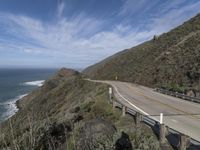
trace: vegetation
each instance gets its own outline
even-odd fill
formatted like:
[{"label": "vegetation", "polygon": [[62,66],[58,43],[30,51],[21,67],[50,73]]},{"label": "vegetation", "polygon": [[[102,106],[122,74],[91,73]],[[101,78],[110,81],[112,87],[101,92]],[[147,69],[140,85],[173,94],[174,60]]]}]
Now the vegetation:
[{"label": "vegetation", "polygon": [[[135,126],[132,116],[121,117],[121,112],[118,110],[113,110],[108,101],[108,86],[104,84],[90,82],[83,79],[83,75],[75,71],[67,69],[61,69],[55,76],[45,82],[43,86],[37,89],[21,100],[17,104],[20,109],[17,114],[0,124],[0,149],[8,150],[25,150],[29,149],[44,150],[50,149],[69,150],[82,150],[105,149],[110,150],[114,149],[122,143],[124,137],[129,143],[123,144],[136,149],[144,149],[153,150],[160,149],[157,139],[150,128],[146,127],[145,125]],[[167,33],[158,36],[154,35],[153,39],[133,48],[125,50],[110,57],[101,62],[82,71],[91,78],[100,79],[108,79],[113,80],[117,78],[119,80],[133,82],[153,87],[162,87],[173,91],[184,92],[191,89],[198,93],[200,90],[200,14],[189,21]]]},{"label": "vegetation", "polygon": [[37,89],[18,102],[19,110],[16,115],[1,124],[0,131],[0,149],[10,150],[25,150],[29,149],[44,150],[86,150],[101,149],[114,150],[116,142],[120,137],[122,131],[127,133],[134,149],[150,149],[154,150],[159,149],[159,143],[152,130],[144,125],[137,127],[135,126],[133,117],[129,116],[121,117],[121,111],[117,110],[113,110],[112,105],[109,104],[108,99],[108,86],[104,84],[90,82],[83,79],[81,74],[72,70],[61,69],[55,76],[45,82],[45,83],[41,88]]},{"label": "vegetation", "polygon": [[164,85],[172,85],[176,87],[184,87],[186,88],[181,90],[191,89],[197,92],[200,92],[200,15],[198,15],[182,25],[170,31],[159,36],[154,36],[152,40],[146,42],[138,46],[125,50],[114,55],[94,65],[89,67],[82,72],[86,74],[91,78],[98,79],[104,79],[115,80],[116,75],[119,80],[133,82],[152,87],[160,87]]}]

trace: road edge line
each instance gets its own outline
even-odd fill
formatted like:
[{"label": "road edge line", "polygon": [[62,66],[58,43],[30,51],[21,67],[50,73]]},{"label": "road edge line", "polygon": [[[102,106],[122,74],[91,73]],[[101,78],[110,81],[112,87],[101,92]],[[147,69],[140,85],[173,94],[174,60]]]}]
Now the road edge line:
[{"label": "road edge line", "polygon": [[115,85],[112,85],[119,96],[122,98],[128,103],[136,109],[145,115],[149,116],[149,118],[150,118],[158,122],[159,122],[159,120],[153,117],[150,117],[150,114],[149,114],[140,108],[135,105],[129,101],[130,99],[129,100],[120,94],[120,93]]}]

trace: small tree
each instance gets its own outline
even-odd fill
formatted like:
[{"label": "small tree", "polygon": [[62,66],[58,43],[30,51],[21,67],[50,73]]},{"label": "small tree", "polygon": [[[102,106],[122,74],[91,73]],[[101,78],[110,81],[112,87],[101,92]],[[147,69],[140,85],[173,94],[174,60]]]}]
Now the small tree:
[{"label": "small tree", "polygon": [[153,39],[154,41],[158,39],[158,35],[154,35]]}]

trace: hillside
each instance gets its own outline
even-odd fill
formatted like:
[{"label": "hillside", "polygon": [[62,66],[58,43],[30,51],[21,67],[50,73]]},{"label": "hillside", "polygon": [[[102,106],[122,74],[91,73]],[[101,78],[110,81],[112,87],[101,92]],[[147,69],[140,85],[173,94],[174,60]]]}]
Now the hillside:
[{"label": "hillside", "polygon": [[85,69],[83,73],[87,74],[90,78],[97,79],[103,79],[114,80],[117,75],[118,80],[125,81],[133,82],[147,86],[152,87],[163,87],[175,90],[181,92],[185,92],[190,89],[196,92],[197,95],[200,90],[200,13],[198,15],[186,22],[182,25],[172,30],[157,37],[156,36],[151,40],[132,48],[125,50],[114,55],[96,64]]},{"label": "hillside", "polygon": [[51,78],[45,82],[43,86],[37,89],[19,101],[18,102],[18,106],[20,109],[13,117],[0,124],[0,149],[23,150],[31,149],[38,150],[82,150],[105,149],[114,150],[116,141],[120,138],[122,131],[128,135],[133,148],[142,149],[155,150],[160,149],[158,140],[151,129],[145,125],[137,127],[134,123],[134,118],[131,116],[121,117],[121,112],[118,110],[113,110],[111,105],[108,101],[108,85],[91,82],[84,80],[81,73],[68,69],[62,69]]}]

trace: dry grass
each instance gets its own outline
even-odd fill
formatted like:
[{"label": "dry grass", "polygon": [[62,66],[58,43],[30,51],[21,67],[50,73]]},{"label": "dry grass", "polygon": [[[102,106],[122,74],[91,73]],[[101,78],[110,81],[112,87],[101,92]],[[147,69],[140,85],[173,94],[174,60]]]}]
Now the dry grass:
[{"label": "dry grass", "polygon": [[[18,113],[8,120],[1,124],[0,131],[1,131],[0,142],[0,149],[9,150],[47,150],[45,149],[53,150],[65,150],[66,148],[69,150],[77,150],[82,140],[86,147],[90,147],[90,149],[109,149],[113,149],[117,138],[119,137],[121,131],[129,132],[124,127],[133,123],[135,121],[126,121],[126,123],[122,125],[121,113],[118,109],[113,111],[112,105],[109,103],[108,86],[103,84],[86,81],[78,74],[74,75],[60,77],[59,72],[56,76],[46,82],[44,86],[33,92],[22,100],[21,100],[19,104],[21,108]],[[144,133],[142,127],[140,136],[135,136],[136,132],[130,132],[130,136],[134,137],[132,142],[135,144],[134,139],[136,142],[137,137],[141,138],[143,136],[143,141],[148,141],[141,145],[147,145],[150,143],[148,139],[149,135],[153,135],[153,131],[148,130],[149,134],[141,135]],[[91,140],[87,141],[83,135],[88,135]],[[157,138],[153,138],[152,143],[157,142]],[[83,144],[81,144],[80,150],[83,149]],[[93,135],[91,139],[90,135]]]}]

